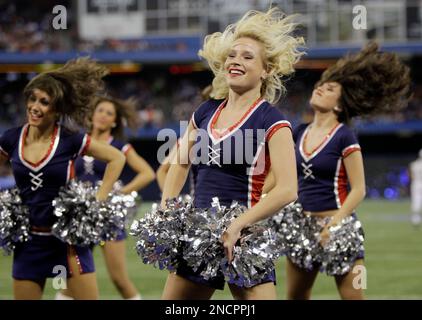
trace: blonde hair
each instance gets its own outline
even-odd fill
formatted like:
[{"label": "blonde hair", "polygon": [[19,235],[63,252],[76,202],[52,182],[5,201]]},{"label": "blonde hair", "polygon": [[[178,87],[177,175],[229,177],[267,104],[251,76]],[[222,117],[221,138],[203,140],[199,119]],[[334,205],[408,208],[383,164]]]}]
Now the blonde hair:
[{"label": "blonde hair", "polygon": [[269,75],[262,81],[261,94],[267,101],[273,104],[284,94],[286,90],[283,84],[282,77],[289,75],[294,72],[294,65],[304,53],[298,51],[298,47],[304,44],[303,37],[295,37],[290,34],[297,28],[297,24],[292,22],[294,15],[287,16],[277,8],[271,8],[266,13],[253,10],[247,12],[237,23],[229,25],[223,33],[217,32],[209,35],[205,37],[203,48],[197,53],[206,60],[215,76],[212,85],[213,89],[210,96],[215,99],[222,99],[228,97],[229,88],[225,76],[224,64],[228,55],[230,49],[234,41],[243,37],[247,37],[255,40],[261,43],[264,49],[264,65]]}]

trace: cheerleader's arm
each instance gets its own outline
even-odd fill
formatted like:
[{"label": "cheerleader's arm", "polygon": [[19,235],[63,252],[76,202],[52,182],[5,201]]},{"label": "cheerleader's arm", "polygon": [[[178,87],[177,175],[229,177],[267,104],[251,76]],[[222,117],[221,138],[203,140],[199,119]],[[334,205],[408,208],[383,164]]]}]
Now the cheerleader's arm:
[{"label": "cheerleader's arm", "polygon": [[126,161],[125,157],[122,152],[115,148],[109,145],[99,142],[92,138],[86,151],[87,155],[99,160],[107,163],[106,169],[103,177],[101,186],[97,193],[97,200],[103,200],[107,199],[109,192],[111,191],[114,184],[119,177]]},{"label": "cheerleader's arm", "polygon": [[332,221],[326,226],[329,227],[338,224],[342,219],[352,214],[365,197],[366,193],[366,188],[362,155],[361,151],[358,150],[350,154],[343,159],[344,166],[346,171],[348,181],[350,186],[350,190],[340,208],[336,214],[334,215]]},{"label": "cheerleader's arm", "polygon": [[167,174],[164,185],[162,198],[161,202],[161,206],[164,208],[166,204],[166,200],[176,197],[179,195],[186,181],[189,171],[191,163],[190,152],[196,140],[196,129],[191,119],[187,130],[177,146],[177,151],[176,155],[173,160],[170,164],[170,168]]}]

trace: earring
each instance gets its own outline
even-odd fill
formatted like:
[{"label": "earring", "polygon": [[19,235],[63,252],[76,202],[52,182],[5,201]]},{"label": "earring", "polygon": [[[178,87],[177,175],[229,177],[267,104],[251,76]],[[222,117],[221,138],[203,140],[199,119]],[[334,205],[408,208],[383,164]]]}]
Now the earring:
[{"label": "earring", "polygon": [[341,112],[343,110],[337,106],[339,105],[337,105],[332,109],[337,112]]},{"label": "earring", "polygon": [[116,123],[113,123],[112,126],[112,128],[115,128],[116,127]]}]

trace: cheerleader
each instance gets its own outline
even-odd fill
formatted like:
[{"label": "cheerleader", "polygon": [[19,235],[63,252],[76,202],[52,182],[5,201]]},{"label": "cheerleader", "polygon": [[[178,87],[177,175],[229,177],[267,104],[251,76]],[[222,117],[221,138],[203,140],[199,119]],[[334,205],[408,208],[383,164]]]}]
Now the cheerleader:
[{"label": "cheerleader", "polygon": [[[296,155],[299,189],[299,201],[306,215],[321,218],[313,221],[322,221],[327,217],[331,218],[324,226],[320,235],[322,246],[326,245],[330,237],[330,227],[338,225],[344,218],[351,216],[356,219],[355,210],[365,196],[365,180],[361,149],[355,135],[347,124],[354,116],[374,114],[397,110],[405,105],[409,98],[410,77],[408,67],[402,64],[396,54],[379,52],[377,44],[371,43],[356,55],[343,58],[324,72],[320,81],[316,84],[310,99],[310,105],[314,112],[314,118],[311,123],[298,126],[294,131],[293,135],[296,146]],[[313,270],[305,270],[295,264],[287,253],[287,299],[310,299],[311,290],[318,273],[319,265],[315,261]],[[338,274],[334,276],[338,291],[342,299],[363,299],[362,287],[352,285],[357,273],[353,273],[353,268],[364,265],[364,252],[362,251],[355,258],[349,271],[344,274]]]},{"label": "cheerleader", "polygon": [[[207,60],[215,76],[212,85],[211,99],[203,103],[194,113],[187,130],[177,149],[176,161],[170,167],[165,183],[161,205],[165,207],[165,200],[177,196],[185,183],[190,165],[194,158],[197,169],[194,204],[198,208],[210,207],[213,198],[218,196],[220,204],[229,205],[235,200],[248,208],[246,212],[234,220],[225,232],[221,240],[229,261],[233,260],[233,248],[238,239],[243,228],[268,217],[297,197],[297,185],[293,141],[289,123],[277,109],[271,106],[284,90],[281,78],[293,72],[293,66],[301,55],[297,50],[303,39],[293,37],[291,33],[295,27],[290,17],[285,17],[274,7],[267,12],[250,11],[236,24],[228,26],[223,33],[217,32],[206,37],[200,55]],[[216,289],[223,289],[225,282],[221,275],[207,280],[200,275],[201,270],[194,271],[181,261],[177,271],[168,275],[162,297],[164,299],[210,299]],[[273,270],[261,283],[249,288],[228,284],[235,299],[276,299],[275,274]],[[264,180],[271,165],[277,182],[274,188],[261,201],[261,193]],[[190,157],[195,148],[200,151]],[[246,152],[246,147],[251,153],[249,158]]]},{"label": "cheerleader", "polygon": [[31,80],[24,90],[28,122],[23,126],[6,131],[0,139],[0,162],[10,161],[15,179],[24,205],[29,208],[31,237],[27,242],[16,244],[13,256],[13,286],[15,299],[41,299],[46,279],[57,276],[56,266],[62,266],[66,268],[67,287],[71,289],[76,299],[98,299],[98,292],[92,252],[88,247],[70,246],[51,235],[51,228],[56,220],[53,211],[52,200],[58,196],[59,189],[73,178],[73,165],[76,158],[86,154],[107,163],[102,184],[97,194],[97,200],[105,200],[119,176],[125,161],[124,156],[113,147],[91,140],[90,135],[75,133],[64,124],[70,120],[81,126],[92,107],[92,98],[102,86],[102,77],[107,74],[107,70],[86,58],[68,62],[63,68],[40,74]]},{"label": "cheerleader", "polygon": [[[125,156],[128,165],[125,166],[119,179],[124,184],[120,191],[125,194],[143,189],[155,179],[155,173],[148,163],[141,157],[129,143],[122,142],[124,138],[123,131],[126,123],[131,128],[135,128],[137,124],[136,115],[135,101],[129,99],[125,101],[119,99],[108,97],[99,97],[96,101],[91,125],[90,136],[103,144],[110,145],[121,151]],[[116,288],[124,299],[136,300],[140,300],[140,295],[136,288],[129,277],[126,264],[126,244],[125,240],[127,237],[126,231],[123,229],[115,241],[107,241],[101,246],[109,275]],[[77,179],[94,183],[101,181],[106,167],[105,163],[88,156],[77,158],[75,166]],[[66,300],[66,296],[73,296],[69,290],[57,298]],[[133,177],[133,170],[137,175]]]}]

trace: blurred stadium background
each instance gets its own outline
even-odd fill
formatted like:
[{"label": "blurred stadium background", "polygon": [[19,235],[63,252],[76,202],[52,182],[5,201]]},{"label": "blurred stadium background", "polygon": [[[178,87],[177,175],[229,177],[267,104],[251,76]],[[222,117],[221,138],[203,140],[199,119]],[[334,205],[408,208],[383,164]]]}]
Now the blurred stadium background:
[{"label": "blurred stadium background", "polygon": [[[22,90],[26,83],[39,72],[54,68],[75,57],[88,55],[109,66],[111,73],[106,79],[108,93],[121,98],[136,96],[139,100],[138,113],[143,125],[135,132],[127,132],[129,139],[136,149],[154,168],[158,167],[156,152],[162,142],[157,141],[157,134],[161,128],[172,128],[179,132],[179,120],[188,120],[201,100],[200,91],[212,81],[212,74],[196,55],[205,34],[223,30],[227,24],[235,21],[249,9],[266,10],[270,4],[278,6],[287,13],[300,13],[298,20],[302,25],[298,33],[306,38],[306,56],[297,64],[297,72],[287,83],[288,94],[276,105],[295,125],[310,118],[308,101],[314,84],[324,69],[344,54],[358,50],[368,40],[377,40],[384,50],[397,52],[411,68],[414,90],[414,95],[407,109],[390,116],[356,120],[353,124],[358,134],[364,155],[367,185],[367,198],[358,211],[366,229],[367,245],[368,288],[365,295],[372,299],[390,299],[399,298],[422,299],[422,230],[410,224],[410,213],[408,164],[416,158],[422,144],[422,0],[369,0],[365,1],[331,0],[243,0],[235,1],[213,0],[76,0],[10,1],[0,0],[0,134],[9,128],[24,123],[25,117]],[[159,299],[166,273],[143,265],[135,255],[132,238],[128,243],[128,254],[130,274],[146,299]],[[0,257],[0,299],[12,299],[11,280],[11,257]],[[98,276],[102,298],[119,298],[107,276],[98,248],[96,252]],[[321,277],[315,288],[315,298],[337,298],[334,283],[331,278]],[[140,216],[160,197],[158,186],[154,183],[142,192],[143,204],[140,210]],[[367,9],[367,28],[360,30],[353,29],[352,22],[356,15],[352,9],[361,4]],[[9,167],[0,167],[0,189],[13,185]],[[285,298],[284,260],[278,269],[279,298]],[[53,289],[47,285],[45,298],[53,298]],[[214,297],[230,298],[228,289]],[[65,19],[57,20],[64,10],[66,14]],[[65,28],[57,28],[57,23]]]}]

